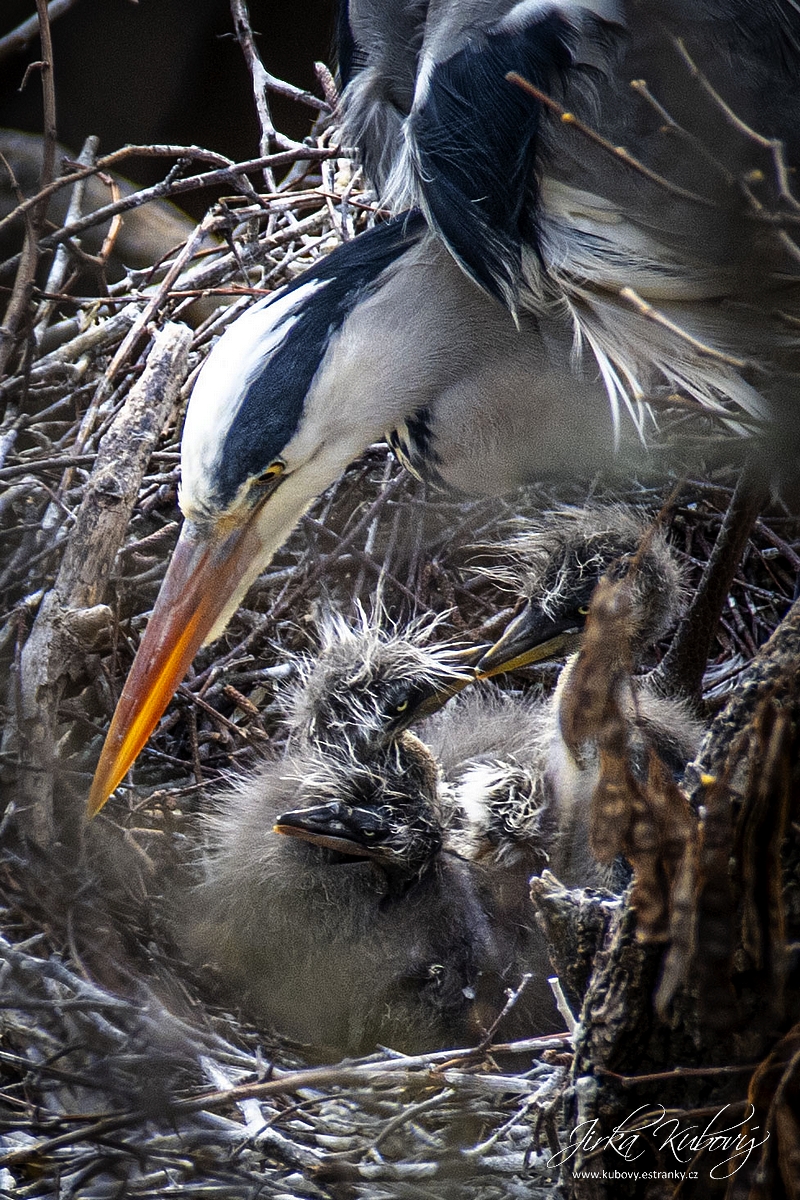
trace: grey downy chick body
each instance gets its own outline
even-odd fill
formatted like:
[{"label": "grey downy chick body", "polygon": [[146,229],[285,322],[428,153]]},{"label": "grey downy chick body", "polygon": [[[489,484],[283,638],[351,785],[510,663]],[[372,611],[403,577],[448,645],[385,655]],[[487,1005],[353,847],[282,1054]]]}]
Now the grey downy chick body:
[{"label": "grey downy chick body", "polygon": [[[250,1014],[286,1035],[337,1051],[367,1052],[380,1041],[408,1051],[477,1042],[504,1004],[506,987],[518,983],[522,968],[514,957],[514,940],[497,917],[482,869],[442,847],[448,820],[441,803],[438,768],[428,749],[402,726],[401,717],[432,691],[464,680],[457,668],[416,642],[366,629],[351,634],[339,621],[327,627],[319,660],[305,665],[289,706],[289,751],[282,761],[267,763],[216,799],[205,876],[191,902],[204,916],[190,934],[194,956],[216,964],[227,988]],[[544,1031],[556,1020],[549,1005],[534,1011],[529,1005],[506,1033]]]},{"label": "grey downy chick body", "polygon": [[[550,869],[568,886],[608,882],[608,876],[593,863],[588,846],[589,809],[598,778],[597,747],[591,744],[570,748],[562,730],[562,707],[574,681],[583,629],[594,589],[602,576],[630,579],[630,603],[627,638],[633,668],[641,667],[649,650],[672,628],[682,610],[684,585],[679,563],[661,529],[653,529],[650,518],[621,504],[561,510],[525,524],[502,547],[512,561],[506,577],[521,592],[520,608],[500,639],[480,661],[478,670],[490,674],[571,653],[551,697],[530,707],[524,720],[529,732],[525,768],[536,783],[532,808],[535,823],[558,831],[550,840]],[[683,700],[665,697],[650,685],[647,675],[631,677],[621,668],[621,704],[628,717],[629,738],[628,751],[634,771],[643,773],[650,746],[677,776],[696,752],[703,728]],[[476,801],[478,777],[473,769],[461,781],[465,807],[473,809],[471,838],[484,842],[505,818],[502,802],[495,801],[484,817]]]},{"label": "grey downy chick body", "polygon": [[[547,805],[546,755],[547,704],[541,700],[474,688],[465,691],[425,722],[419,730],[441,765],[452,816],[447,844],[457,853],[480,867],[488,880],[496,914],[513,943],[514,957],[535,973],[530,985],[542,1006],[550,1001],[545,975],[553,974],[529,896],[529,878],[552,866],[559,839],[553,806]],[[595,878],[589,869],[587,877],[574,882],[593,883]]]}]

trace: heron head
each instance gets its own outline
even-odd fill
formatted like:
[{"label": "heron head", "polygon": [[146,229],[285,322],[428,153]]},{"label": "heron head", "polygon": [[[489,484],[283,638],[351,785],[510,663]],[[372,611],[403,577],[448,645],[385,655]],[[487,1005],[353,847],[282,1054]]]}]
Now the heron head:
[{"label": "heron head", "polygon": [[142,749],[200,646],[220,636],[246,592],[314,500],[386,427],[384,407],[368,384],[369,345],[351,335],[348,319],[379,291],[384,275],[420,234],[420,222],[411,216],[389,222],[342,246],[285,289],[256,304],[231,325],[212,349],[199,375],[188,406],[182,442],[180,504],[186,520],[106,738],[89,799],[90,816],[98,812]]},{"label": "heron head", "polygon": [[636,660],[672,627],[683,606],[683,575],[675,554],[665,537],[646,514],[622,505],[613,504],[560,509],[533,522],[521,522],[518,533],[501,547],[513,561],[506,577],[522,594],[514,616],[499,639],[477,664],[479,678],[568,655],[579,648],[596,585],[605,574],[615,581],[629,576],[631,584],[630,642]]}]

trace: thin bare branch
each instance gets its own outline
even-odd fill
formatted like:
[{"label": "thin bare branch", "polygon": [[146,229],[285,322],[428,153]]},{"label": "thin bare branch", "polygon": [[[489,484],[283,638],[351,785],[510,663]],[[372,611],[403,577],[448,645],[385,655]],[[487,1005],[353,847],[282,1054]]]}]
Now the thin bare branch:
[{"label": "thin bare branch", "polygon": [[[37,36],[40,26],[40,12],[36,13],[0,39],[0,62],[19,53]],[[52,0],[47,6],[47,20],[50,24],[59,17],[63,15],[73,7],[77,0]]]}]

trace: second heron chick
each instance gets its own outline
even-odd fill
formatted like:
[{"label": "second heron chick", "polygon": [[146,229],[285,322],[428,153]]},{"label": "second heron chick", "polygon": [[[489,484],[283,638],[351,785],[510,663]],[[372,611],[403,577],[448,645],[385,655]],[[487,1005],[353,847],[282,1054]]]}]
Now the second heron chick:
[{"label": "second heron chick", "polygon": [[675,554],[661,529],[655,527],[649,515],[621,503],[557,509],[534,520],[519,519],[511,536],[491,549],[501,557],[500,577],[517,591],[520,598],[517,612],[497,643],[482,658],[479,669],[487,674],[566,655],[579,647],[592,595],[600,578],[609,572],[618,579],[630,573],[633,591],[630,631],[632,653],[637,665],[660,638],[669,632],[682,612],[685,595],[684,576]]},{"label": "second heron chick", "polygon": [[419,619],[399,630],[382,615],[370,620],[362,611],[355,625],[349,625],[340,614],[330,614],[321,622],[319,655],[297,659],[299,681],[287,699],[290,743],[343,750],[356,759],[396,742],[398,735],[472,681],[475,676],[470,664],[480,656],[475,649],[436,645],[434,639],[439,620]]}]

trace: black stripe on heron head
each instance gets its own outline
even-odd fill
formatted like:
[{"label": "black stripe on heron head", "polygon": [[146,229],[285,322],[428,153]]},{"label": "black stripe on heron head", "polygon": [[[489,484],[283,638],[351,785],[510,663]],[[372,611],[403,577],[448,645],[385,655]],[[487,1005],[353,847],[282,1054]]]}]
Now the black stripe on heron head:
[{"label": "black stripe on heron head", "polygon": [[478,33],[452,57],[433,66],[427,94],[408,122],[417,165],[418,181],[430,219],[469,274],[488,292],[511,308],[518,283],[523,242],[536,246],[537,157],[541,106],[537,100],[504,77],[512,70],[548,93],[571,65],[575,31],[556,11],[526,25]]},{"label": "black stripe on heron head", "polygon": [[282,451],[300,426],[305,400],[333,336],[360,301],[376,287],[383,272],[417,241],[427,226],[423,217],[416,209],[376,227],[340,246],[278,294],[282,305],[293,292],[318,285],[294,312],[288,311],[285,318],[286,329],[247,386],[246,393],[225,438],[218,460],[214,491],[214,501],[224,508],[233,500],[243,482],[260,474]]}]

